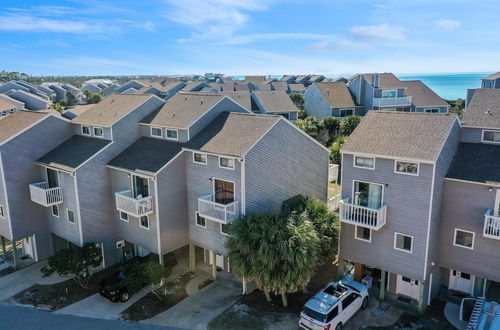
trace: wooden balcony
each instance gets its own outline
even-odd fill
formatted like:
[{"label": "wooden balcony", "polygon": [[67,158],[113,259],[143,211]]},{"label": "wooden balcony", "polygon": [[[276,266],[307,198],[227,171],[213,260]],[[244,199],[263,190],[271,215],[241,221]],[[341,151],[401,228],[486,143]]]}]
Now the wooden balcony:
[{"label": "wooden balcony", "polygon": [[239,201],[234,201],[227,204],[223,204],[213,201],[213,195],[209,194],[198,198],[198,211],[200,215],[209,219],[215,221],[225,224],[229,223],[237,219],[240,215],[239,205]]},{"label": "wooden balcony", "polygon": [[411,106],[412,104],[412,100],[411,96],[406,96],[402,97],[382,98],[373,98],[373,106],[381,107],[392,106]]},{"label": "wooden balcony", "polygon": [[56,187],[50,188],[46,180],[41,182],[33,183],[29,185],[31,200],[36,203],[46,207],[50,207],[50,206],[59,204],[63,202],[63,196],[61,187]]},{"label": "wooden balcony", "polygon": [[153,213],[153,197],[151,196],[143,197],[139,198],[139,197],[134,198],[131,190],[124,191],[115,193],[115,197],[117,210],[124,212],[135,217],[139,217],[147,215]]},{"label": "wooden balcony", "polygon": [[483,236],[489,238],[500,240],[500,216],[495,216],[493,215],[493,211],[492,209],[488,209],[485,214],[484,228],[483,232]]},{"label": "wooden balcony", "polygon": [[378,230],[384,226],[386,222],[386,215],[387,205],[383,205],[379,208],[376,209],[353,204],[349,202],[349,198],[347,198],[340,201],[340,219],[342,222],[363,227],[369,228],[374,230]]}]

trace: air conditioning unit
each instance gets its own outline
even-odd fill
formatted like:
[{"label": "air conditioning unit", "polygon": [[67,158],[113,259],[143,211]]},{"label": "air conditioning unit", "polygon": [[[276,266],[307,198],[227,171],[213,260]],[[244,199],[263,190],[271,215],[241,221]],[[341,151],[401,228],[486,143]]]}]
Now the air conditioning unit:
[{"label": "air conditioning unit", "polygon": [[125,245],[125,241],[123,240],[119,240],[121,241],[117,241],[116,244],[116,248],[119,249],[124,247]]}]

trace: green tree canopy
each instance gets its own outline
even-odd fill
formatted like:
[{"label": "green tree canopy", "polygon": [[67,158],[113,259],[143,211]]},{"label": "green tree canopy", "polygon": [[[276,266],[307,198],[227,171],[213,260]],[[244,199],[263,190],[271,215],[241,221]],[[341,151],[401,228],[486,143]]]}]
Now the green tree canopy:
[{"label": "green tree canopy", "polygon": [[297,120],[295,123],[297,127],[298,127],[310,136],[317,140],[318,137],[320,122],[317,120],[313,117],[309,116],[302,120]]},{"label": "green tree canopy", "polygon": [[88,103],[93,104],[99,103],[102,99],[102,96],[98,93],[92,93],[88,99],[87,100]]},{"label": "green tree canopy", "polygon": [[336,140],[330,148],[329,147],[330,153],[330,163],[334,164],[341,165],[341,155],[340,151],[342,147],[345,142],[345,137],[343,136],[338,136]]},{"label": "green tree canopy", "polygon": [[61,113],[65,110],[64,106],[59,103],[52,103],[49,107],[49,108],[54,110],[60,113]]},{"label": "green tree canopy", "polygon": [[293,102],[297,107],[298,108],[302,110],[304,109],[304,97],[301,93],[295,92],[294,92],[290,94],[290,97]]},{"label": "green tree canopy", "polygon": [[355,129],[358,125],[362,119],[358,116],[348,116],[347,118],[340,122],[340,128],[342,135],[346,135],[347,136],[351,134]]}]

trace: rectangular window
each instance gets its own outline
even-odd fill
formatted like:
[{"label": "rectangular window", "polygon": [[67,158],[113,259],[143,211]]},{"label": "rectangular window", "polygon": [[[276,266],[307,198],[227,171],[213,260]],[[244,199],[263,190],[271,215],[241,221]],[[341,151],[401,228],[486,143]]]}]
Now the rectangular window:
[{"label": "rectangular window", "polygon": [[225,224],[221,223],[220,226],[220,233],[224,235],[229,236],[229,235],[231,224]]},{"label": "rectangular window", "polygon": [[368,242],[371,242],[371,230],[368,228],[357,226],[355,228],[355,237],[356,239]]},{"label": "rectangular window", "polygon": [[56,217],[59,217],[59,209],[58,205],[52,205],[51,210],[52,208],[52,215]]},{"label": "rectangular window", "polygon": [[73,223],[74,225],[75,221],[74,216],[74,212],[72,210],[68,209],[67,210],[67,218],[68,222]]},{"label": "rectangular window", "polygon": [[340,109],[339,113],[339,117],[345,117],[352,116],[354,114],[354,110],[352,109]]},{"label": "rectangular window", "polygon": [[354,166],[357,167],[367,168],[374,169],[375,165],[375,159],[373,158],[363,157],[355,156],[355,161]]},{"label": "rectangular window", "polygon": [[354,293],[350,293],[349,295],[342,300],[342,308],[343,312],[356,298],[356,295]]},{"label": "rectangular window", "polygon": [[395,161],[395,172],[400,173],[412,175],[418,175],[419,167],[419,163],[408,162],[402,161]]},{"label": "rectangular window", "polygon": [[382,90],[382,98],[393,98],[397,97],[397,90]]},{"label": "rectangular window", "polygon": [[193,153],[193,162],[196,163],[206,165],[207,163],[207,155],[203,153]]},{"label": "rectangular window", "polygon": [[427,113],[439,113],[439,109],[437,108],[426,108],[425,111]]},{"label": "rectangular window", "polygon": [[457,229],[455,229],[454,238],[454,245],[457,246],[466,248],[471,249],[473,249],[475,232],[473,232]]},{"label": "rectangular window", "polygon": [[219,166],[223,168],[232,169],[234,169],[234,159],[230,158],[219,157]]},{"label": "rectangular window", "polygon": [[203,217],[198,213],[196,213],[196,225],[200,226],[201,227],[206,228],[206,219]]},{"label": "rectangular window", "polygon": [[4,218],[5,217],[4,210],[3,206],[1,204],[0,207],[0,217]]},{"label": "rectangular window", "polygon": [[148,216],[141,216],[140,219],[140,227],[142,228],[149,229],[149,221]]},{"label": "rectangular window", "polygon": [[178,131],[173,129],[166,129],[166,138],[168,139],[177,140],[178,138]]},{"label": "rectangular window", "polygon": [[129,221],[128,216],[128,214],[124,212],[120,211],[120,219],[123,221],[129,222],[127,221]]},{"label": "rectangular window", "polygon": [[500,131],[488,131],[484,130],[483,133],[483,139],[482,137],[483,142],[500,143]]},{"label": "rectangular window", "polygon": [[156,127],[151,127],[151,136],[154,137],[159,137],[159,138],[163,137],[163,133],[162,128]]},{"label": "rectangular window", "polygon": [[98,127],[94,127],[93,130],[95,138],[96,137],[103,137],[103,128]]},{"label": "rectangular window", "polygon": [[89,126],[83,126],[81,127],[82,131],[82,135],[89,136],[91,136],[91,127]]},{"label": "rectangular window", "polygon": [[399,233],[396,232],[395,235],[394,248],[405,252],[412,253],[412,250],[413,236],[406,235]]}]

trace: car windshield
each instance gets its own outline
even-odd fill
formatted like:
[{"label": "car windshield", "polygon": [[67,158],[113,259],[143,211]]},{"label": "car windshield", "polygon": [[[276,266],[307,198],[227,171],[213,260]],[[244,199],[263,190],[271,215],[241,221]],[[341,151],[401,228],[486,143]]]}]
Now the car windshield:
[{"label": "car windshield", "polygon": [[354,291],[359,293],[360,291],[356,288],[350,285],[343,283],[342,285],[346,286],[347,287],[348,287]]},{"label": "car windshield", "polygon": [[324,323],[325,321],[326,323],[326,315],[313,310],[307,307],[304,307],[303,313],[308,316],[316,320]]}]

